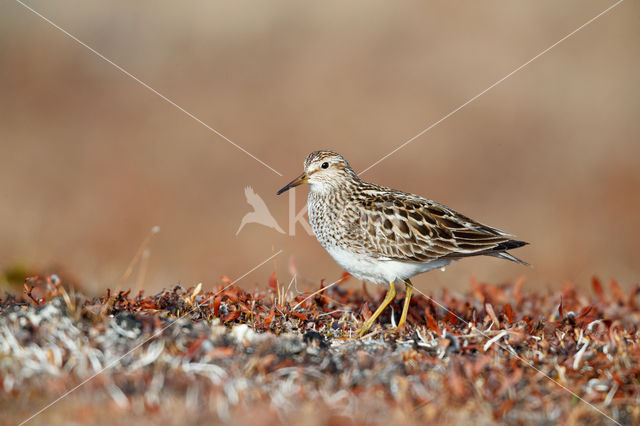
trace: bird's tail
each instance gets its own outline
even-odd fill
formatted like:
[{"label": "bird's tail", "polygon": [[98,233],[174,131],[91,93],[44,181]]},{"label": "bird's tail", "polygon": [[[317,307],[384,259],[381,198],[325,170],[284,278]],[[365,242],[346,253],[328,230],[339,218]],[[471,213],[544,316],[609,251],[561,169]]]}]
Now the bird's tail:
[{"label": "bird's tail", "polygon": [[532,265],[514,256],[507,252],[507,250],[518,248],[528,244],[527,242],[515,240],[508,240],[500,244],[491,250],[487,255],[508,260],[512,261],[525,266],[531,267]]},{"label": "bird's tail", "polygon": [[496,252],[498,253],[494,253],[488,254],[491,256],[508,260],[512,261],[525,266],[532,267],[532,265],[510,254],[506,252]]}]

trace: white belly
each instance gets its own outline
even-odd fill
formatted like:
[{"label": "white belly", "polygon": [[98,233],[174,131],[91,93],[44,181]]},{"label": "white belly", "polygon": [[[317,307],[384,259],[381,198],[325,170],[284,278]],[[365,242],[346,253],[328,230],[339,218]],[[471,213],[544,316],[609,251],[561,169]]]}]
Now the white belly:
[{"label": "white belly", "polygon": [[326,248],[334,260],[344,269],[356,278],[379,284],[387,284],[391,282],[398,282],[412,277],[418,274],[434,269],[441,268],[451,263],[451,260],[436,260],[424,263],[414,262],[403,262],[392,260],[384,260],[376,259],[353,253],[341,248],[335,247]]}]

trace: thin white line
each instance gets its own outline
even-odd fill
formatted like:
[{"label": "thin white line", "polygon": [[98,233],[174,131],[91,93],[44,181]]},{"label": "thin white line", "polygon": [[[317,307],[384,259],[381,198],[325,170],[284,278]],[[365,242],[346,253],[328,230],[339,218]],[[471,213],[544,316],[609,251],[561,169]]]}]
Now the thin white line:
[{"label": "thin white line", "polygon": [[381,158],[359,173],[361,175],[401,149],[416,139],[420,137],[439,124],[501,83],[561,43],[585,27],[623,2],[625,0],[620,0],[603,11],[558,41],[542,51],[532,58],[514,70],[497,81],[487,88],[471,98],[464,103],[453,110],[440,119],[423,130],[416,135],[409,139],[389,153]]},{"label": "thin white line", "polygon": [[252,272],[260,267],[284,251],[282,249],[277,252],[255,267],[246,273],[229,284],[217,292],[214,296],[215,297],[216,296],[234,284],[248,275]]},{"label": "thin white line", "polygon": [[[309,299],[314,296],[321,293],[326,290],[340,282],[346,280],[343,278],[341,278],[324,287],[319,290],[313,292],[308,296],[304,299],[296,304],[292,309],[293,310],[297,309],[298,307],[304,303]],[[340,302],[336,301],[336,302],[345,306],[349,306]],[[335,300],[331,298],[330,298],[325,295],[324,297],[326,297],[332,300]]]},{"label": "thin white line", "polygon": [[[117,359],[111,362],[94,374],[66,392],[31,416],[18,425],[21,426],[27,423],[40,414],[79,388],[116,364],[125,357],[139,348],[151,340],[159,336],[167,329],[176,323],[180,319],[184,318],[196,309],[200,305],[197,305],[180,317],[173,320],[169,324],[153,333],[152,335]],[[284,251],[280,250],[274,254],[220,290],[213,296],[216,296],[254,271]]]},{"label": "thin white line", "polygon": [[116,68],[123,73],[179,110],[226,141],[278,175],[283,176],[282,174],[221,133],[179,105],[126,70],[73,35],[20,0],[14,0],[18,3],[75,41],[89,50],[102,59]]},{"label": "thin white line", "polygon": [[[496,344],[502,349],[509,353],[510,353],[523,363],[542,375],[558,386],[589,406],[616,424],[621,425],[620,423],[605,413],[597,407],[584,399],[567,387],[563,385],[533,365],[533,363],[521,357],[516,353],[509,350],[497,340]],[[414,286],[413,289],[429,300],[436,304],[447,312],[451,314],[464,323],[469,327],[469,323],[442,304],[424,293]],[[480,334],[489,339],[491,337],[479,329],[474,327]]]}]

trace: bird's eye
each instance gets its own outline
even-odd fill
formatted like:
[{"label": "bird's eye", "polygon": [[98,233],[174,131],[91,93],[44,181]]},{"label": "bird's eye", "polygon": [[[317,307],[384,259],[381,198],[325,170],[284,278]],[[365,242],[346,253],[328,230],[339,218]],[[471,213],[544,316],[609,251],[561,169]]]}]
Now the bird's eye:
[{"label": "bird's eye", "polygon": [[327,169],[329,167],[329,163],[327,162],[323,162],[325,163],[322,163],[321,167],[324,169]]}]

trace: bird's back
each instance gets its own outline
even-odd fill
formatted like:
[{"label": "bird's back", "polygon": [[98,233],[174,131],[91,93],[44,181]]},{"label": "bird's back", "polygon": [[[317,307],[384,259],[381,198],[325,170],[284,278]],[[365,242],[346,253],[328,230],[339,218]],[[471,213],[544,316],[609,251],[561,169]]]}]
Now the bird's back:
[{"label": "bird's back", "polygon": [[415,263],[431,262],[435,260],[451,260],[478,255],[489,255],[525,263],[505,252],[527,243],[512,239],[512,235],[500,230],[475,221],[443,205],[416,195],[384,187],[359,180],[349,190],[309,194],[309,215],[312,227],[320,243],[328,250],[337,247],[357,255],[373,259]]}]

